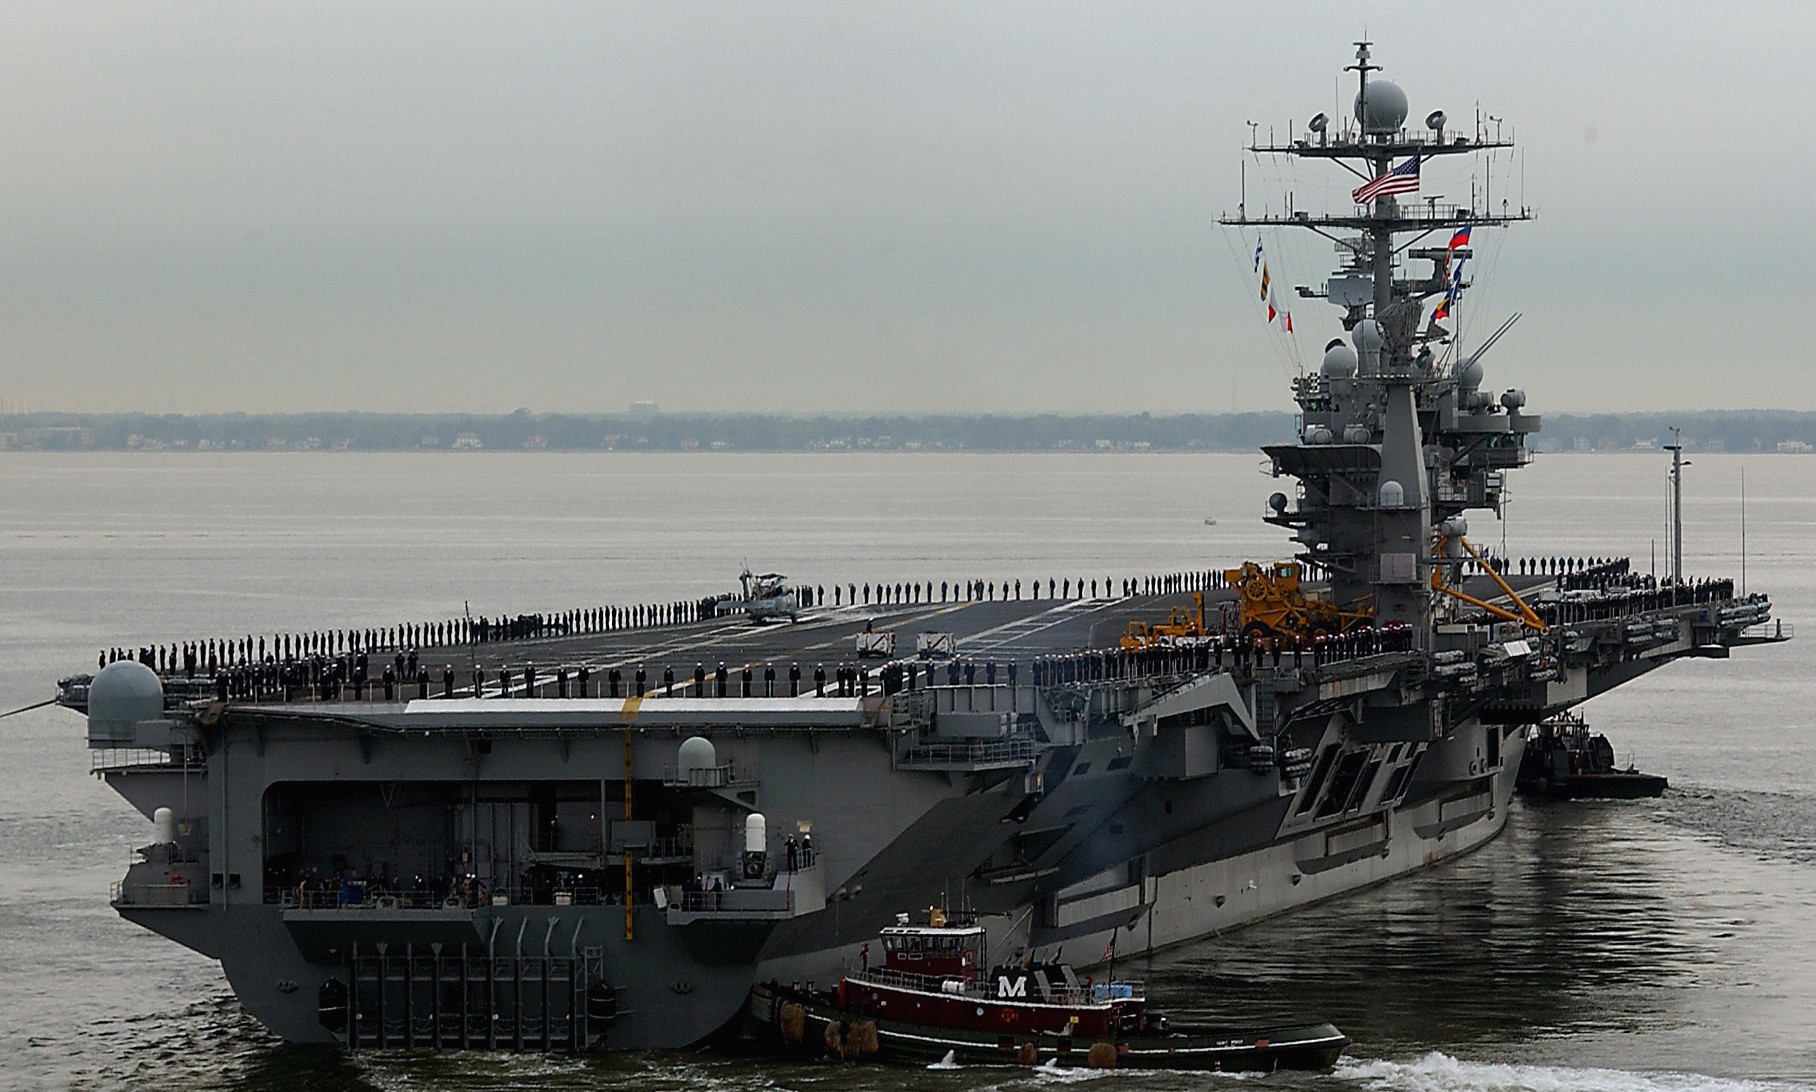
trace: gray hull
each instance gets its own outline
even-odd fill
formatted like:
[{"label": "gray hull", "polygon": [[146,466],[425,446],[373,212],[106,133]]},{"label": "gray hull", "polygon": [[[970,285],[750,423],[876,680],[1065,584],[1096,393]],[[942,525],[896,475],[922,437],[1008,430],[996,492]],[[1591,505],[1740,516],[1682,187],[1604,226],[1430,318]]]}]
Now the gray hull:
[{"label": "gray hull", "polygon": [[[1231,795],[1252,801],[1239,815],[1147,841],[1151,848],[1059,887],[1069,858],[1088,860],[1104,851],[1086,836],[1028,876],[979,882],[980,865],[1002,857],[1003,830],[1040,822],[1040,805],[1019,824],[1003,816],[1029,797],[1016,787],[954,793],[947,775],[905,771],[872,761],[881,780],[924,783],[917,794],[897,785],[901,830],[892,840],[872,831],[877,847],[861,868],[841,870],[848,887],[827,902],[825,884],[836,866],[830,847],[786,877],[794,903],[786,911],[638,904],[627,941],[623,907],[557,897],[530,905],[383,905],[303,905],[283,891],[254,900],[226,885],[171,906],[153,900],[172,885],[127,881],[119,895],[123,916],[221,961],[225,975],[249,1012],[286,1040],[370,1047],[553,1049],[668,1047],[700,1042],[738,1017],[752,984],[769,979],[829,983],[858,962],[860,949],[894,914],[969,886],[967,900],[982,907],[996,953],[1065,946],[1075,955],[1114,948],[1123,957],[1205,937],[1434,864],[1492,839],[1505,823],[1519,736],[1513,735],[1491,777],[1426,787],[1426,797],[1333,822],[1316,822],[1289,836],[1299,793],[1256,795],[1257,774],[1231,769],[1187,785],[1114,775],[1070,777],[1071,788],[1047,795],[1070,812],[1098,800],[1100,837],[1145,810],[1194,795],[1209,808]],[[809,776],[821,844],[836,848],[868,799],[830,796]],[[800,772],[839,771],[853,785],[863,785],[862,763],[828,739]],[[158,774],[115,774],[120,786],[159,800]],[[297,773],[309,763],[284,759],[281,736],[267,738],[267,755]],[[352,1004],[337,1018],[331,983],[351,984]],[[316,740],[315,761],[336,765],[333,749]],[[136,866],[141,874],[188,866],[180,863]],[[243,768],[227,775],[253,786]]]}]

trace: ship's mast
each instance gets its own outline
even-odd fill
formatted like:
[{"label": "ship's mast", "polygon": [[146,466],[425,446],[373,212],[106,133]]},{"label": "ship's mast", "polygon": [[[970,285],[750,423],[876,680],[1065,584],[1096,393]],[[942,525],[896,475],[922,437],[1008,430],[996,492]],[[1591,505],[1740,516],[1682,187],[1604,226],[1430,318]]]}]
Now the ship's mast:
[{"label": "ship's mast", "polygon": [[[1406,129],[1407,96],[1372,63],[1371,42],[1356,42],[1357,93],[1352,121],[1331,135],[1332,119],[1316,114],[1304,135],[1279,143],[1250,140],[1251,153],[1333,161],[1362,181],[1355,210],[1315,214],[1293,208],[1282,214],[1250,214],[1246,201],[1225,225],[1308,230],[1334,241],[1345,260],[1322,286],[1299,287],[1301,297],[1326,299],[1342,310],[1340,322],[1353,348],[1332,342],[1319,373],[1294,384],[1302,421],[1300,444],[1268,446],[1276,474],[1300,479],[1300,493],[1291,509],[1277,506],[1269,521],[1296,530],[1302,557],[1330,575],[1332,596],[1342,605],[1371,609],[1378,625],[1405,623],[1427,636],[1433,619],[1433,590],[1461,574],[1462,511],[1471,508],[1499,509],[1502,470],[1527,462],[1523,436],[1539,427],[1537,418],[1521,414],[1525,396],[1514,390],[1496,400],[1481,390],[1480,350],[1445,369],[1431,349],[1451,344],[1450,334],[1435,319],[1421,325],[1428,297],[1443,296],[1453,303],[1462,286],[1461,264],[1473,253],[1466,245],[1417,247],[1422,239],[1440,232],[1441,245],[1459,228],[1491,228],[1530,218],[1526,209],[1500,212],[1442,200],[1442,194],[1416,198],[1423,166],[1432,160],[1510,147],[1510,142],[1447,133],[1442,110],[1425,117],[1426,133]],[[1432,261],[1430,276],[1395,271],[1400,259]]]}]

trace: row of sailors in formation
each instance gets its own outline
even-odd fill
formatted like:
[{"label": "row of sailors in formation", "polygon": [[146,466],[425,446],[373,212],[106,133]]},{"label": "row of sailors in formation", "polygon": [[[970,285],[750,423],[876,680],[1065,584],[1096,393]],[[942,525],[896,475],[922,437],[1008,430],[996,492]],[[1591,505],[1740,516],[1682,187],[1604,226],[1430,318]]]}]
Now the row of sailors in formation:
[{"label": "row of sailors in formation", "polygon": [[[259,662],[359,653],[555,637],[681,624],[712,616],[720,601],[710,598],[622,607],[596,607],[556,613],[458,619],[364,630],[336,630],[274,635],[268,643],[264,635],[145,646],[135,654],[118,647],[101,651],[97,666],[134,657],[164,675],[214,674],[224,667]],[[1225,587],[1221,571],[1169,573],[1133,578],[1046,578],[1047,598],[1179,594]],[[1593,587],[1598,577],[1628,572],[1629,559],[1520,558],[1519,575],[1559,575],[1562,589]],[[906,605],[935,602],[935,584],[926,582],[833,585],[832,605]],[[1042,579],[993,581],[939,582],[937,602],[1041,599]],[[804,609],[828,600],[824,584],[797,588],[799,605]],[[1487,564],[1505,574],[1515,566],[1504,558],[1485,555]]]},{"label": "row of sailors in formation", "polygon": [[[1214,571],[1190,571],[1125,578],[1048,578],[991,580],[924,582],[832,585],[831,605],[904,605],[956,601],[999,601],[1041,600],[1044,586],[1046,599],[1120,597],[1187,593],[1225,587],[1223,573]],[[826,602],[825,586],[812,587],[821,602]]]},{"label": "row of sailors in formation", "polygon": [[[262,635],[143,646],[135,651],[119,647],[101,650],[98,667],[123,659],[136,659],[163,675],[214,675],[222,669],[247,664],[447,646],[580,635],[681,624],[712,617],[720,606],[719,598],[492,617],[464,618],[379,628],[276,634],[268,640]],[[1122,579],[1046,578],[1047,598],[1184,593],[1224,586],[1221,572],[1180,572]],[[832,605],[903,605],[934,602],[935,584],[926,582],[833,585]],[[1022,580],[939,582],[937,602],[1016,600],[1041,597],[1042,579],[1031,579],[1025,586]],[[825,585],[798,587],[798,604],[804,609],[828,601]]]},{"label": "row of sailors in formation", "polygon": [[1144,676],[1202,672],[1227,668],[1242,671],[1267,667],[1279,668],[1288,660],[1297,669],[1309,662],[1315,667],[1390,652],[1409,651],[1413,646],[1413,629],[1398,622],[1378,629],[1365,627],[1345,633],[1311,637],[1291,634],[1251,637],[1232,634],[1214,635],[1209,640],[1152,646],[1138,650],[1108,649],[1041,657],[1032,664],[1033,682],[1042,687]]},{"label": "row of sailors in formation", "polygon": [[275,635],[268,641],[263,635],[144,646],[135,654],[119,647],[102,650],[98,666],[133,657],[163,675],[214,673],[223,667],[259,662],[429,647],[545,638],[677,624],[698,619],[705,604],[685,601],[627,607],[597,607],[557,613],[459,619],[365,630],[335,630]]},{"label": "row of sailors in formation", "polygon": [[[1680,606],[1726,602],[1735,600],[1735,581],[1727,578],[1677,582],[1670,580],[1658,581],[1649,576],[1628,583],[1612,582],[1594,587],[1595,597],[1576,601],[1555,601],[1538,604],[1534,609],[1548,624],[1605,620],[1633,616]],[[1751,603],[1762,603],[1768,600],[1763,594],[1751,593],[1740,601]]]},{"label": "row of sailors in formation", "polygon": [[1627,573],[1630,569],[1630,558],[1551,558],[1522,558],[1519,563],[1519,575],[1546,575],[1559,577],[1559,588],[1566,590],[1589,585],[1580,582]]},{"label": "row of sailors in formation", "polygon": [[[690,680],[679,680],[673,666],[664,668],[658,682],[641,663],[629,674],[619,666],[608,667],[598,681],[592,666],[562,667],[540,675],[534,665],[499,668],[495,682],[483,667],[473,666],[469,679],[460,679],[452,665],[443,665],[438,676],[412,654],[385,665],[379,677],[370,676],[366,654],[223,667],[213,677],[220,700],[314,701],[427,699],[439,682],[439,696],[641,697],[659,695],[799,697],[810,680],[814,696],[868,696],[873,675],[868,667],[838,664],[829,676],[825,664],[815,665],[809,678],[797,662],[780,671],[774,664],[730,670],[723,661],[711,672],[697,662]],[[1312,638],[1294,636],[1245,638],[1228,633],[1208,640],[1136,649],[1106,649],[1039,657],[1031,663],[1033,683],[1048,686],[1224,669],[1279,668],[1287,659],[1298,669],[1309,659],[1313,667],[1377,654],[1411,649],[1411,628],[1392,625]],[[878,670],[876,682],[884,694],[945,682],[946,686],[1019,684],[1019,663],[952,659],[942,664],[894,661]]]}]

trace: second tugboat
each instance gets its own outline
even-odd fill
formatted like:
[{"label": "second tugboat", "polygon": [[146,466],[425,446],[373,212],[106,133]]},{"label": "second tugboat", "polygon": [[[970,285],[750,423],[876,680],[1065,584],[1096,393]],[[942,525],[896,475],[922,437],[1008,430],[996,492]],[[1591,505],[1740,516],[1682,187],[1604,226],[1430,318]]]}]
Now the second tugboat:
[{"label": "second tugboat", "polygon": [[882,964],[871,968],[866,953],[860,970],[829,990],[770,982],[754,989],[750,1010],[762,1037],[789,1053],[889,1060],[951,1060],[973,1064],[1068,1064],[1099,1068],[1128,1067],[1215,1070],[1329,1069],[1351,1041],[1328,1022],[1245,1028],[1176,1025],[1147,1006],[1143,984],[1110,978],[1099,984],[1056,958],[988,966],[985,930],[968,920],[951,920],[938,908],[929,910],[926,926],[910,924],[907,913],[881,932]]}]

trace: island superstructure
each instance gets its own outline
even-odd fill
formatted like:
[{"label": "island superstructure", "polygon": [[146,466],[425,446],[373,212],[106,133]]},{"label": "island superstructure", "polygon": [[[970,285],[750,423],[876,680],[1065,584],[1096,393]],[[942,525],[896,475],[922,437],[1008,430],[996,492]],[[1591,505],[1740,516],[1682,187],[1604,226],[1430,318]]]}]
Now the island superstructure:
[{"label": "island superstructure", "polygon": [[[1673,660],[1781,638],[1764,595],[1736,596],[1729,581],[1649,581],[1617,558],[1507,567],[1469,545],[1466,512],[1499,512],[1506,474],[1526,464],[1538,422],[1519,391],[1486,389],[1481,346],[1463,356],[1424,302],[1459,291],[1457,231],[1506,227],[1526,213],[1407,199],[1393,172],[1507,145],[1447,129],[1440,113],[1409,133],[1405,97],[1358,47],[1355,117],[1255,151],[1348,167],[1379,193],[1338,214],[1233,215],[1233,226],[1318,231],[1339,246],[1340,269],[1308,294],[1336,305],[1343,334],[1292,390],[1302,412],[1298,437],[1263,449],[1286,488],[1267,498],[1266,519],[1290,534],[1292,559],[1244,567],[1231,558],[1164,579],[1011,573],[938,585],[919,578],[846,596],[796,595],[793,622],[719,611],[711,598],[646,612],[567,612],[498,628],[461,622],[322,639],[281,634],[209,661],[148,654],[62,681],[61,701],[86,713],[97,773],[152,820],[152,838],[112,895],[122,916],[220,961],[244,1007],[286,1040],[372,1047],[594,1050],[694,1044],[737,1020],[756,982],[835,981],[901,912],[962,904],[1005,958],[1057,950],[1139,955],[1379,882],[1480,846],[1503,828],[1528,727]],[[880,629],[939,636],[912,644],[952,657],[858,664],[858,636]]]}]

